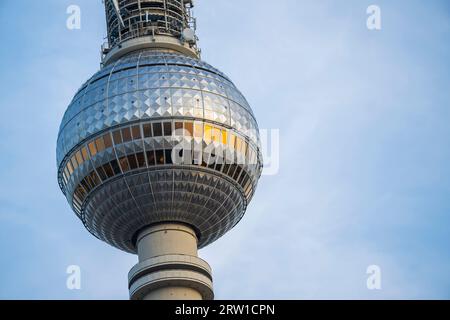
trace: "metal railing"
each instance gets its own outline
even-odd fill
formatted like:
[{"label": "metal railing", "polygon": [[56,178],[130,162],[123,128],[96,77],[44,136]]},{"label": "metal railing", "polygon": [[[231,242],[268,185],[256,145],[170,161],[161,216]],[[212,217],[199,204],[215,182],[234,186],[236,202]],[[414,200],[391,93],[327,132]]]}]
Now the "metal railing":
[{"label": "metal railing", "polygon": [[[119,3],[121,17],[119,18],[111,1],[105,2],[106,8],[108,31],[108,45],[101,47],[106,50],[115,46],[124,41],[140,37],[147,36],[163,35],[172,36],[183,41],[183,31],[188,28],[195,31],[196,27],[196,21],[191,15],[192,1],[184,0],[121,0]],[[190,40],[191,47],[195,49],[197,40],[197,36]]]}]

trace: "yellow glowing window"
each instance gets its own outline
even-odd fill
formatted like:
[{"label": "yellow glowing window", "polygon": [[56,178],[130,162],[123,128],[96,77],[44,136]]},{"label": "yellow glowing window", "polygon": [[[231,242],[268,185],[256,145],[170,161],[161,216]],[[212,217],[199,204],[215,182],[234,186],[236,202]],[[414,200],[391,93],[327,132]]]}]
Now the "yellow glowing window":
[{"label": "yellow glowing window", "polygon": [[79,151],[75,154],[77,155],[75,155],[79,165],[80,165],[84,162],[82,156],[81,151]]},{"label": "yellow glowing window", "polygon": [[238,137],[236,140],[236,150],[237,152],[241,152],[242,144],[242,139]]},{"label": "yellow glowing window", "polygon": [[90,160],[89,159],[89,157],[86,147],[83,147],[81,151],[84,161]]},{"label": "yellow glowing window", "polygon": [[213,130],[212,126],[208,125],[205,125],[204,132],[204,140],[207,142],[211,142],[212,134],[212,128]]},{"label": "yellow glowing window", "polygon": [[195,123],[194,126],[194,134],[195,134],[194,136],[198,138],[203,138],[203,124],[197,123]]},{"label": "yellow glowing window", "polygon": [[185,125],[185,134],[188,136],[192,137],[193,135],[193,131],[194,131],[193,127],[193,123],[191,122],[186,122]]},{"label": "yellow glowing window", "polygon": [[71,159],[71,163],[73,167],[74,171],[75,170],[78,168],[78,164],[75,156],[74,155]]},{"label": "yellow glowing window", "polygon": [[88,143],[90,144],[88,145],[91,156],[95,156],[97,152],[97,150],[95,146],[95,142],[90,142],[92,143]]},{"label": "yellow glowing window", "polygon": [[103,137],[98,138],[96,141],[95,141],[98,152],[101,152],[105,150],[105,146],[104,142]]},{"label": "yellow glowing window", "polygon": [[72,175],[73,171],[74,171],[72,166],[70,162],[70,160],[67,164],[67,168],[69,171],[70,175]]},{"label": "yellow glowing window", "polygon": [[227,139],[228,141],[227,136],[227,132],[226,130],[222,130],[222,142],[225,146],[227,143]]}]

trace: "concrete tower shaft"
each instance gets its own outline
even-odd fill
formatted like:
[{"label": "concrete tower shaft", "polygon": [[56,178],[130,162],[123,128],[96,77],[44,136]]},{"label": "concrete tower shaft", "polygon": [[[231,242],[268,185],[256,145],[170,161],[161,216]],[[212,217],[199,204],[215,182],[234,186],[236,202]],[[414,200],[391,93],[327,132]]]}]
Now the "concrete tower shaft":
[{"label": "concrete tower shaft", "polygon": [[197,236],[190,226],[172,223],[160,224],[145,228],[139,235],[137,239],[139,262],[129,273],[129,280],[130,298],[134,300],[211,300],[214,296],[213,292],[212,273],[210,266],[203,260],[198,257],[198,241]]},{"label": "concrete tower shaft", "polygon": [[102,48],[103,56],[103,63],[107,64],[116,60],[128,53],[139,49],[152,48],[163,50],[175,51],[199,59],[200,51],[197,46],[197,38],[195,34],[196,23],[191,13],[193,6],[192,0],[104,0],[107,21],[108,41]]}]

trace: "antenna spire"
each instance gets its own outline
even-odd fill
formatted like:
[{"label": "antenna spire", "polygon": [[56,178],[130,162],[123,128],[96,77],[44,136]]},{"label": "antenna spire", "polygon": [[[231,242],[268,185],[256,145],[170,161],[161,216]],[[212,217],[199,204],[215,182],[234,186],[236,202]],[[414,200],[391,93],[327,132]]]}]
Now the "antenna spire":
[{"label": "antenna spire", "polygon": [[102,51],[103,55],[103,64],[107,64],[111,62],[115,61],[125,54],[139,49],[150,48],[175,51],[196,58],[200,58],[200,51],[197,45],[198,39],[195,33],[196,29],[196,22],[192,15],[193,4],[192,0],[104,0],[107,23],[107,43],[103,45]]}]

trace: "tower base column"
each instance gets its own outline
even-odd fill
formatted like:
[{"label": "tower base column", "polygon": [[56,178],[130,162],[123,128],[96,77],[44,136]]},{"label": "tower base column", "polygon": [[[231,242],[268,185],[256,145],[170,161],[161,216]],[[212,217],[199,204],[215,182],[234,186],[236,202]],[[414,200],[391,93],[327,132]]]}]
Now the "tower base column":
[{"label": "tower base column", "polygon": [[130,270],[129,279],[130,299],[135,300],[210,300],[214,299],[211,268],[205,261],[199,258],[197,248],[198,240],[196,234],[190,227],[180,224],[159,224],[145,229],[138,235],[137,242],[139,263]]}]

